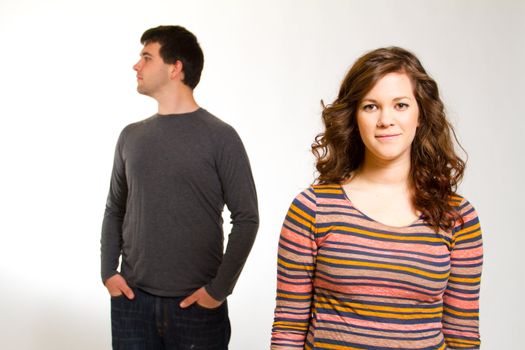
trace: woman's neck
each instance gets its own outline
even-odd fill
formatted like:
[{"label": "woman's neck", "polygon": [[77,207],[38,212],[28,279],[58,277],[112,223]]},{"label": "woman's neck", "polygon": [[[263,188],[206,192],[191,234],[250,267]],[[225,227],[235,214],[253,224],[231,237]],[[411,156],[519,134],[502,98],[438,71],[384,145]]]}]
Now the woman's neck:
[{"label": "woman's neck", "polygon": [[368,184],[381,187],[399,187],[410,188],[410,159],[402,159],[390,161],[386,161],[379,159],[365,157],[365,160],[360,168],[355,171],[352,175],[352,178],[363,184]]}]

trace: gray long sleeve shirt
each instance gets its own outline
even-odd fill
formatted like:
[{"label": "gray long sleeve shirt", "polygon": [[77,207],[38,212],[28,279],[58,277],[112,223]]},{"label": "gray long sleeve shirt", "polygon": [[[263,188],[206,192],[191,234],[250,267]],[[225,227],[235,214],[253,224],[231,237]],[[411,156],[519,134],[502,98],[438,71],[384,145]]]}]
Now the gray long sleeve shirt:
[{"label": "gray long sleeve shirt", "polygon": [[[210,295],[218,300],[222,300],[231,293],[253,244],[258,226],[258,214],[256,192],[248,159],[240,138],[232,127],[201,108],[194,112],[174,115],[155,115],[143,121],[129,125],[122,132],[117,143],[110,186],[102,228],[101,249],[101,272],[103,281],[117,273],[120,256],[122,260],[120,272],[130,285],[160,296],[186,296],[204,285]],[[223,222],[221,214],[225,204],[231,213],[232,227],[226,251],[223,255]]]}]

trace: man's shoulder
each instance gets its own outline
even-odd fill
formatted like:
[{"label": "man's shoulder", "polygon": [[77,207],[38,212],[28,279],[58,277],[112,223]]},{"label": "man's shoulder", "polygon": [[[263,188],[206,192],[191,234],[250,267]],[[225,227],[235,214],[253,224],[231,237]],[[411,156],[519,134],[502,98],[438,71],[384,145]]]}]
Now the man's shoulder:
[{"label": "man's shoulder", "polygon": [[229,124],[220,118],[211,113],[205,109],[204,108],[200,108],[198,112],[200,114],[198,114],[203,123],[205,123],[215,128],[227,130],[234,130],[234,128]]},{"label": "man's shoulder", "polygon": [[212,138],[216,140],[228,141],[239,137],[234,127],[229,124],[223,120],[204,109],[200,107],[199,114],[199,121],[200,119],[202,129],[205,129]]},{"label": "man's shoulder", "polygon": [[124,127],[121,132],[121,136],[125,136],[136,131],[147,127],[150,123],[156,116],[157,115],[154,115],[147,118],[129,124]]}]

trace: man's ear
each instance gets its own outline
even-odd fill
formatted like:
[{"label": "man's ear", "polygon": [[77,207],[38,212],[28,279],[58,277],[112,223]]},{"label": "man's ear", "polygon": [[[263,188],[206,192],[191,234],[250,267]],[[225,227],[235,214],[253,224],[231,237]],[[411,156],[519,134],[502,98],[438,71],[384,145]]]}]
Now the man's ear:
[{"label": "man's ear", "polygon": [[170,65],[172,66],[170,76],[171,79],[177,79],[182,81],[184,79],[183,64],[180,60],[177,60],[174,64]]}]

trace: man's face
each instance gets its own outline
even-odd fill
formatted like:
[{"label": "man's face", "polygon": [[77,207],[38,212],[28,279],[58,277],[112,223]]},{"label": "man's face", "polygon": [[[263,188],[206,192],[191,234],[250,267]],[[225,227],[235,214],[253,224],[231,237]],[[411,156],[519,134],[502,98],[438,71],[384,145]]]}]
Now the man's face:
[{"label": "man's face", "polygon": [[147,43],[142,50],[140,54],[141,58],[132,68],[137,72],[137,91],[140,93],[154,98],[160,94],[161,94],[170,81],[171,69],[173,65],[165,64],[159,52],[161,45],[158,43]]}]

